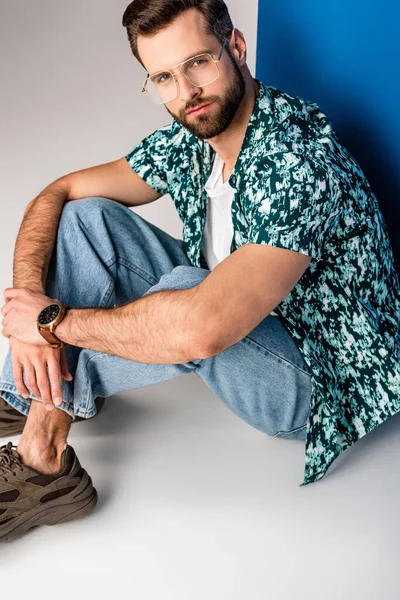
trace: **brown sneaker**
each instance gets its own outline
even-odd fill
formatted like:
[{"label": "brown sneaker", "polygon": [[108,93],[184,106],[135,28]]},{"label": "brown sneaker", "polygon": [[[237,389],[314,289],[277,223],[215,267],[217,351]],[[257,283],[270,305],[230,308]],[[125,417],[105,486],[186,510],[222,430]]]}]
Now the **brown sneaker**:
[{"label": "brown sneaker", "polygon": [[[24,414],[13,408],[2,398],[0,396],[0,438],[7,438],[7,437],[21,434],[25,425],[27,418]],[[100,397],[95,399],[97,411],[96,415],[100,411],[104,404],[106,398]],[[77,417],[74,421],[82,421],[87,419]]]},{"label": "brown sneaker", "polygon": [[6,437],[22,433],[27,417],[17,410],[13,408],[2,398],[0,398],[0,437]]},{"label": "brown sneaker", "polygon": [[97,492],[88,473],[82,468],[73,448],[69,444],[62,454],[60,472],[53,474],[41,474],[36,470],[22,463],[21,459],[14,446],[11,442],[0,447],[0,542],[7,542],[19,537],[37,525],[54,525],[83,517],[92,511],[96,505],[98,497]]}]

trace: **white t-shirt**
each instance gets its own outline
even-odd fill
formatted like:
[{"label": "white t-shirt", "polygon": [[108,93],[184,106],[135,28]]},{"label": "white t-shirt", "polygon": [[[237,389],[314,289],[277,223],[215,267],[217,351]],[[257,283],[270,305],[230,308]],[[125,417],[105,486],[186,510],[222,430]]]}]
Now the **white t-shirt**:
[{"label": "white t-shirt", "polygon": [[[205,186],[208,198],[207,215],[205,227],[203,234],[202,245],[201,249],[206,259],[209,269],[213,270],[217,265],[220,262],[230,255],[230,249],[234,231],[231,216],[231,207],[234,194],[234,190],[230,185],[228,179],[224,184],[222,174],[224,164],[220,156],[216,153],[211,174]],[[273,310],[270,314],[278,316]]]}]

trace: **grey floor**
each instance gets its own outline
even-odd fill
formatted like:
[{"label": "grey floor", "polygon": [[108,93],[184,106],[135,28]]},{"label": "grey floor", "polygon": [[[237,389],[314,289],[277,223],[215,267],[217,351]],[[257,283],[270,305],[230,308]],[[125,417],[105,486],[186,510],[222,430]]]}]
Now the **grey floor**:
[{"label": "grey floor", "polygon": [[99,493],[97,509],[83,519],[53,527],[37,527],[20,539],[0,546],[1,597],[55,598],[59,600],[84,597],[90,593],[101,599],[124,594],[143,600],[182,600],[305,599],[343,600],[354,599],[399,599],[398,570],[400,541],[398,465],[400,421],[396,415],[340,456],[322,481],[300,488],[303,471],[304,442],[271,438],[247,425],[228,410],[194,373],[163,383],[108,398],[102,412],[91,420],[73,424],[69,441],[92,478]]}]

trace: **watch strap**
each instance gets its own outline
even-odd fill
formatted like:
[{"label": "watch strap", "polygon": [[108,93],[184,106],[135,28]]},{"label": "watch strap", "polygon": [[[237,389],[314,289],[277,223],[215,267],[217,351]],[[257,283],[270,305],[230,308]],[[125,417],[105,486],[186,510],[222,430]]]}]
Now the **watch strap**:
[{"label": "watch strap", "polygon": [[39,327],[39,331],[43,337],[53,349],[59,348],[62,347],[63,343],[56,335],[49,330],[41,327]]},{"label": "watch strap", "polygon": [[52,324],[50,328],[42,326],[37,323],[38,330],[43,337],[53,349],[61,348],[64,344],[56,335],[53,330],[61,323],[70,307],[68,304],[63,303],[59,303],[62,309],[62,313],[61,318],[56,325]]}]

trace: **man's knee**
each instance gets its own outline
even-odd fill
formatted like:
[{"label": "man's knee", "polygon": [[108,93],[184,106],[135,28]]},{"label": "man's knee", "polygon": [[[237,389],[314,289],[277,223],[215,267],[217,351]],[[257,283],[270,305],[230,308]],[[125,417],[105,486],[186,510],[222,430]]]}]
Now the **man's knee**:
[{"label": "man's knee", "polygon": [[118,207],[124,208],[123,206],[114,200],[102,197],[88,197],[80,199],[66,202],[62,211],[59,226],[66,222],[79,218],[79,220],[85,220],[89,219],[91,221],[101,214],[105,210],[109,211],[112,210],[118,210]]},{"label": "man's knee", "polygon": [[209,270],[188,265],[179,265],[169,272],[163,275],[162,276],[157,284],[148,290],[145,295],[153,293],[157,291],[172,289],[188,289],[198,285],[208,276],[210,272]]}]

